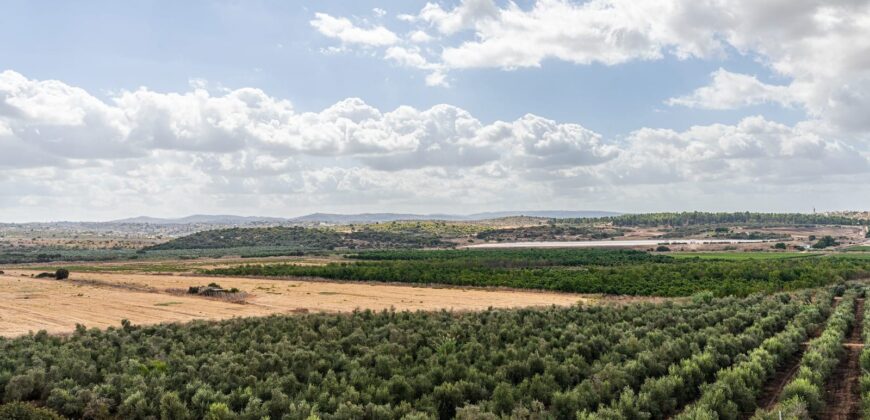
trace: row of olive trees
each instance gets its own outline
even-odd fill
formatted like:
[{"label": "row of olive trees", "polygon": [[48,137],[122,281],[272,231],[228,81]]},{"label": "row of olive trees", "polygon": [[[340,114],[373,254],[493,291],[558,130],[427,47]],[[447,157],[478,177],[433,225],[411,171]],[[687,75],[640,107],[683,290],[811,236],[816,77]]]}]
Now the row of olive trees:
[{"label": "row of olive trees", "polygon": [[719,372],[729,369],[729,365],[736,359],[747,357],[770,348],[780,348],[784,342],[795,342],[806,335],[806,331],[824,319],[824,314],[829,311],[832,293],[826,292],[813,303],[806,301],[794,311],[786,314],[773,314],[761,319],[754,325],[741,334],[722,340],[712,340],[704,350],[669,367],[667,376],[647,378],[638,390],[626,389],[618,399],[594,413],[580,413],[577,418],[588,419],[653,418],[665,418],[671,416],[684,405],[698,396],[699,390],[717,387],[718,382],[705,386]]},{"label": "row of olive trees", "polygon": [[864,348],[860,355],[860,366],[862,371],[862,375],[860,379],[861,398],[863,418],[870,418],[870,305],[865,305],[863,314],[864,318],[862,336],[864,344]]},{"label": "row of olive trees", "polygon": [[778,398],[780,403],[768,411],[760,411],[752,418],[756,420],[777,419],[782,413],[786,418],[793,419],[819,418],[824,405],[824,387],[839,362],[844,355],[843,340],[852,327],[855,316],[855,307],[858,290],[849,290],[829,321],[825,330],[821,336],[811,341],[800,362],[799,369],[795,377],[787,384]]},{"label": "row of olive trees", "polygon": [[[620,405],[628,404],[638,406],[643,403],[635,400],[628,402],[628,398],[636,399],[636,391],[647,389],[659,378],[675,371],[682,364],[696,366],[693,362],[711,360],[708,356],[729,354],[744,351],[744,347],[752,344],[748,337],[757,337],[770,333],[797,313],[801,304],[800,300],[793,301],[784,295],[782,300],[769,300],[770,306],[753,310],[752,316],[745,318],[741,317],[729,319],[704,331],[698,331],[694,341],[666,342],[657,347],[647,349],[636,358],[619,364],[613,363],[611,368],[584,380],[571,394],[567,394],[563,399],[573,403],[571,413],[582,412],[582,416],[595,417],[589,413],[603,407],[600,413],[613,412]],[[724,344],[735,342],[740,343],[739,347]],[[618,400],[613,407],[606,408],[613,400]],[[680,395],[688,395],[681,391]]]},{"label": "row of olive trees", "polygon": [[[714,418],[719,419],[738,419],[755,408],[757,399],[767,382],[784,362],[798,350],[798,346],[806,337],[807,329],[790,334],[778,342],[772,342],[752,353],[748,359],[718,374],[716,383],[705,390],[698,402],[684,412],[678,419]],[[773,419],[785,412],[791,419],[817,417],[821,407],[821,394],[824,383],[838,362],[842,347],[842,341],[852,322],[858,290],[850,289],[830,317],[821,336],[811,341],[802,359],[797,376],[786,386],[779,398],[782,403],[770,411],[762,411],[756,414],[755,419]]]},{"label": "row of olive trees", "polygon": [[[744,324],[761,313],[787,320],[799,303],[784,303],[779,297],[701,299],[686,303],[636,304],[624,306],[494,310],[472,313],[422,313],[362,311],[344,315],[314,314],[151,326],[126,325],[104,331],[79,328],[69,337],[50,336],[44,332],[11,340],[0,338],[0,397],[4,402],[31,401],[71,418],[124,418],[272,418],[305,419],[313,414],[323,419],[382,418],[451,418],[455,416],[527,416],[555,417],[561,399],[593,375],[604,381],[622,381],[603,372],[626,373],[611,361],[637,359],[636,368],[662,372],[649,351],[659,351],[664,343],[698,339],[699,330],[711,333],[705,341],[732,342],[731,331],[744,331]],[[578,398],[589,399],[595,388],[578,393]]]}]

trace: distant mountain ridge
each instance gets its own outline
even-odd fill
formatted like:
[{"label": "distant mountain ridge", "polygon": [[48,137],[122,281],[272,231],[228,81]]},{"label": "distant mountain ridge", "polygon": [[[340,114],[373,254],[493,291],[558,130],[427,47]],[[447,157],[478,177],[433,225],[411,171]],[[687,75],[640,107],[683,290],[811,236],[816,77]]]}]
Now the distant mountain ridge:
[{"label": "distant mountain ridge", "polygon": [[271,223],[275,224],[292,223],[332,223],[336,224],[389,222],[393,221],[410,220],[476,221],[515,216],[523,216],[549,218],[587,218],[615,216],[623,213],[603,211],[542,210],[544,211],[507,211],[475,213],[466,215],[444,214],[386,213],[366,213],[350,214],[328,213],[315,213],[293,218],[222,215],[193,215],[181,218],[159,218],[143,216],[118,220],[114,220],[108,223],[167,225],[165,224],[198,224],[237,225]]},{"label": "distant mountain ridge", "polygon": [[193,215],[180,218],[159,218],[144,216],[114,220],[107,223],[132,224],[224,224],[228,225],[258,223],[274,223],[287,222],[291,220],[286,218],[250,216],[220,215]]}]

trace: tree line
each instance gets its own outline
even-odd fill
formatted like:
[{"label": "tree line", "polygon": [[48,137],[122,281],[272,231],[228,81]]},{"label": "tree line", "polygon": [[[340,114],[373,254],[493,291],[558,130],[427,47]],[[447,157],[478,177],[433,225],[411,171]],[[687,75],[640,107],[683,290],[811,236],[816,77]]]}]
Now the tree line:
[{"label": "tree line", "polygon": [[663,213],[629,214],[599,218],[577,219],[559,219],[566,222],[581,223],[596,223],[604,222],[611,223],[615,226],[632,227],[675,226],[708,225],[846,225],[870,225],[870,220],[853,218],[835,215],[795,213],[765,213],[743,212],[661,212]]}]

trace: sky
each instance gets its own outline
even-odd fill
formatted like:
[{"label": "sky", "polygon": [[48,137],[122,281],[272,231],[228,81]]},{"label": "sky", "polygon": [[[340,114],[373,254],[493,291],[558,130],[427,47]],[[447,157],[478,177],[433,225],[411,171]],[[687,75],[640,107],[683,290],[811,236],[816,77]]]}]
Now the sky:
[{"label": "sky", "polygon": [[805,211],[870,208],[870,0],[807,1],[694,0],[354,1],[35,1],[0,1],[0,195],[0,222],[113,219],[141,215],[172,217],[201,213],[292,217],[312,212],[382,212],[455,213],[507,210],[607,210],[627,212],[695,210]]}]

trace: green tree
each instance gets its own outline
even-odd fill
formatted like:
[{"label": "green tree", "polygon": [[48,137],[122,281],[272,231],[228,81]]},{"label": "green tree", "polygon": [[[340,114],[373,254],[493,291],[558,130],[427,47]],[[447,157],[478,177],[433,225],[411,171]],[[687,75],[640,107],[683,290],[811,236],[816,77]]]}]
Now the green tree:
[{"label": "green tree", "polygon": [[160,415],[162,420],[185,420],[190,418],[190,414],[185,404],[181,400],[176,392],[168,392],[163,394],[160,401]]}]

